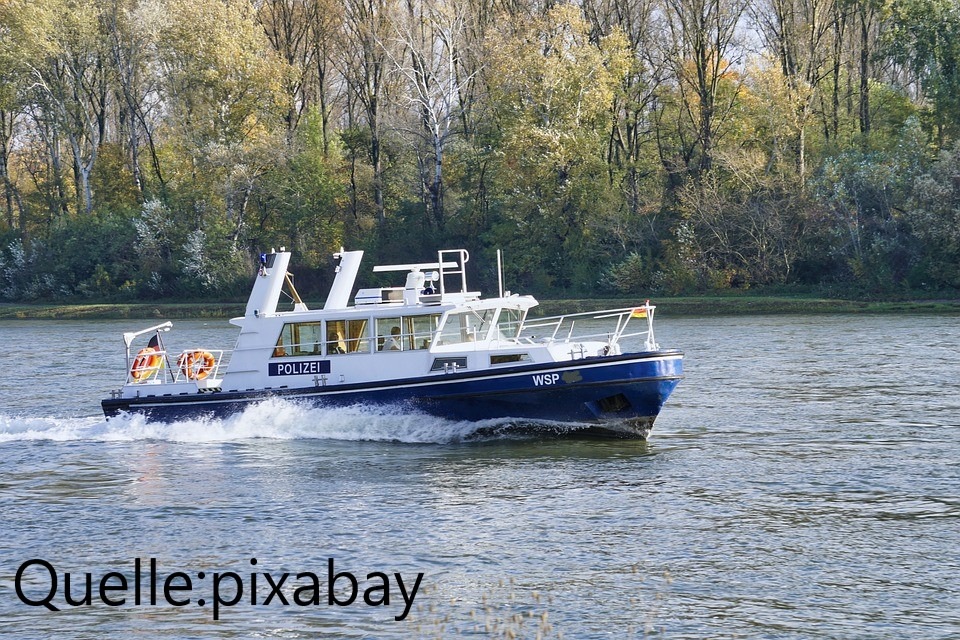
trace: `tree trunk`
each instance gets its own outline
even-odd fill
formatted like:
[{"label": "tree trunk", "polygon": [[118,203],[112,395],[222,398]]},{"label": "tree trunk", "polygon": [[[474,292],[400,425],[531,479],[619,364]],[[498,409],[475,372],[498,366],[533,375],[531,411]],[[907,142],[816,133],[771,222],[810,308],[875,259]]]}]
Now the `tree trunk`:
[{"label": "tree trunk", "polygon": [[385,210],[383,190],[382,160],[381,157],[381,143],[379,132],[375,130],[375,127],[371,127],[371,162],[373,170],[373,179],[374,201],[377,220],[380,226],[385,225]]},{"label": "tree trunk", "polygon": [[859,9],[861,42],[860,43],[859,70],[860,74],[859,93],[859,110],[860,130],[864,135],[869,134],[871,129],[869,95],[869,69],[870,47],[869,37],[872,14],[868,14],[869,10],[866,0],[862,0]]},{"label": "tree trunk", "polygon": [[798,171],[801,190],[805,184],[806,165],[805,148],[805,139],[806,125],[802,122],[799,127],[798,136]]},{"label": "tree trunk", "polygon": [[12,135],[14,116],[10,113],[6,111],[0,111],[0,177],[2,177],[4,188],[5,211],[8,228],[12,229],[16,227],[14,215],[14,192],[15,186],[9,176],[8,166],[9,152],[8,141]]},{"label": "tree trunk", "polygon": [[443,187],[442,168],[443,146],[439,135],[435,135],[434,140],[434,152],[435,156],[434,169],[434,179],[430,189],[431,195],[431,204],[434,217],[438,230],[443,231],[445,227],[445,216],[443,199],[444,191]]}]

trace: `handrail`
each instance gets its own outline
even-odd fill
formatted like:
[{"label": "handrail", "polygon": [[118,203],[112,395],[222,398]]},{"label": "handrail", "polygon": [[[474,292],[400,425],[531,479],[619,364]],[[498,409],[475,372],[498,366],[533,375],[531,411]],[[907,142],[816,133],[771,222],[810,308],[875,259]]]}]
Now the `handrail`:
[{"label": "handrail", "polygon": [[167,354],[165,350],[155,350],[147,354],[139,355],[134,358],[127,370],[126,384],[143,384],[155,379],[159,376],[166,378],[166,356]]},{"label": "handrail", "polygon": [[[646,336],[646,349],[651,350],[657,349],[653,329],[653,315],[656,307],[648,302],[636,307],[588,312],[581,312],[533,319],[529,322],[525,319],[518,332],[518,337],[532,341],[537,336],[523,335],[531,330],[541,329],[552,330],[549,337],[540,338],[551,342],[558,341],[557,336],[566,323],[570,323],[567,335],[558,342],[582,341],[588,339],[606,339],[609,345],[614,346],[623,338],[642,336]],[[578,319],[602,320],[616,318],[616,326],[612,332],[574,335],[574,326]],[[625,333],[632,318],[646,319],[647,325],[645,330]]]},{"label": "handrail", "polygon": [[[465,294],[468,292],[466,276],[466,264],[469,260],[469,253],[464,249],[447,249],[438,251],[439,273],[439,285],[441,297],[447,294],[446,277],[460,275],[460,291]],[[449,261],[445,259],[445,254],[451,254],[454,258]]]},{"label": "handrail", "polygon": [[[167,350],[157,350],[148,355],[151,360],[145,360],[141,366],[137,367],[136,358],[127,372],[126,383],[138,385],[153,383],[160,383],[189,381],[194,382],[199,378],[192,377],[178,364],[185,355],[198,352],[203,353],[209,353],[214,359],[213,365],[208,369],[202,379],[219,379],[220,369],[227,365],[224,361],[225,350],[201,348],[183,349],[173,363],[169,363]],[[140,377],[135,377],[135,372],[141,373]],[[157,362],[153,362],[152,358],[159,358]]]},{"label": "handrail", "polygon": [[[215,379],[219,377],[219,371],[225,350],[209,349],[197,347],[197,348],[183,350],[177,358],[178,367],[172,372],[173,382],[179,382],[183,380],[196,382],[200,380]],[[198,353],[211,355],[214,359],[214,363],[209,369],[205,370],[205,374],[201,377],[195,374],[191,375],[192,371],[184,362],[189,355]]]}]

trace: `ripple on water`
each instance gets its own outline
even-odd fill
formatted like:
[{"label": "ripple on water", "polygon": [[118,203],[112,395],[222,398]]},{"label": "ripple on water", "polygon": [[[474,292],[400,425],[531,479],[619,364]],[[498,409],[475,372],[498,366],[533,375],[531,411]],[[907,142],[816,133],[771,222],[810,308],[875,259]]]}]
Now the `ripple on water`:
[{"label": "ripple on water", "polygon": [[[397,624],[394,610],[237,605],[215,624],[207,607],[87,608],[52,614],[0,598],[0,616],[10,637],[203,637],[560,637],[823,637],[953,637],[960,626],[960,559],[950,551],[960,548],[960,366],[955,355],[960,333],[955,317],[780,317],[663,319],[657,340],[687,350],[687,377],[671,397],[648,443],[558,438],[556,424],[537,429],[509,422],[474,425],[361,407],[333,411],[269,402],[232,419],[156,425],[134,417],[108,422],[97,416],[96,400],[106,393],[98,376],[79,378],[67,393],[39,407],[31,381],[6,379],[0,385],[0,513],[4,513],[0,551],[9,572],[27,557],[45,557],[68,571],[128,571],[134,557],[159,558],[163,570],[250,572],[253,556],[263,572],[323,571],[329,557],[350,571],[426,572],[409,620]],[[64,325],[27,323],[0,340],[48,343]],[[68,328],[96,344],[113,344],[126,322]],[[210,329],[195,325],[198,344]],[[102,353],[88,369],[103,370]]]}]

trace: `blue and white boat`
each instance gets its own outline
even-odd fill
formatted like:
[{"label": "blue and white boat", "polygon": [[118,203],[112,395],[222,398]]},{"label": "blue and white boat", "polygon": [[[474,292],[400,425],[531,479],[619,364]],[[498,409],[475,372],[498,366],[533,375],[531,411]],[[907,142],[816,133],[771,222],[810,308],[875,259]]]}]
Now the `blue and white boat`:
[{"label": "blue and white boat", "polygon": [[[173,327],[171,322],[124,334],[127,368],[126,382],[101,403],[107,418],[126,412],[144,414],[150,419],[165,421],[209,415],[222,416],[238,412],[256,402],[275,397],[324,406],[367,404],[387,405],[456,420],[515,420],[519,423],[561,423],[593,432],[622,437],[647,438],[662,405],[682,378],[682,351],[659,348],[654,337],[652,305],[535,319],[529,313],[539,303],[531,296],[500,291],[497,298],[485,299],[467,287],[467,250],[439,250],[436,262],[373,267],[374,272],[405,272],[404,286],[358,289],[350,302],[363,251],[340,251],[335,279],[322,309],[309,309],[296,292],[288,270],[291,253],[282,250],[264,254],[243,316],[229,321],[241,329],[232,353],[199,347],[167,352],[163,335]],[[623,352],[623,342],[644,345],[640,351]],[[138,350],[136,342],[149,341]]]}]

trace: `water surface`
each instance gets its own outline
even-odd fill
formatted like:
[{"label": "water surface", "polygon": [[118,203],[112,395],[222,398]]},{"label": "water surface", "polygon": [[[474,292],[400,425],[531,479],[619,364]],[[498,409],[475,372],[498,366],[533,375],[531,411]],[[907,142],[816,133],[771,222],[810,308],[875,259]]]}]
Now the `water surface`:
[{"label": "water surface", "polygon": [[[471,424],[363,407],[328,411],[272,401],[228,420],[153,424],[134,417],[103,422],[97,402],[123,378],[122,331],[140,328],[128,322],[1,322],[0,401],[0,618],[8,637],[374,637],[644,637],[959,637],[960,625],[960,319],[944,316],[773,316],[659,320],[660,345],[685,349],[687,377],[671,397],[648,443],[558,438],[556,428],[517,431],[508,423]],[[263,603],[270,591],[266,578],[289,573],[285,596],[291,600],[297,572],[327,577],[330,559],[368,586],[367,575],[380,571],[391,579],[390,605],[329,605],[305,606]],[[161,577],[183,570],[194,582],[190,605],[147,604],[110,607],[97,601],[96,580],[113,570],[133,581],[136,559],[156,558]],[[86,571],[94,575],[94,604],[53,611],[20,603],[13,586],[17,568],[31,558],[48,560],[61,576],[71,571],[77,595]],[[231,348],[236,333],[225,321],[180,322],[168,338],[169,348]],[[211,615],[212,574],[241,575],[246,590],[242,601]],[[422,583],[407,616],[394,577],[399,572],[408,588],[422,571]],[[34,566],[23,581],[28,597],[40,598],[45,582]],[[257,573],[256,604],[250,604],[251,573]]]}]

